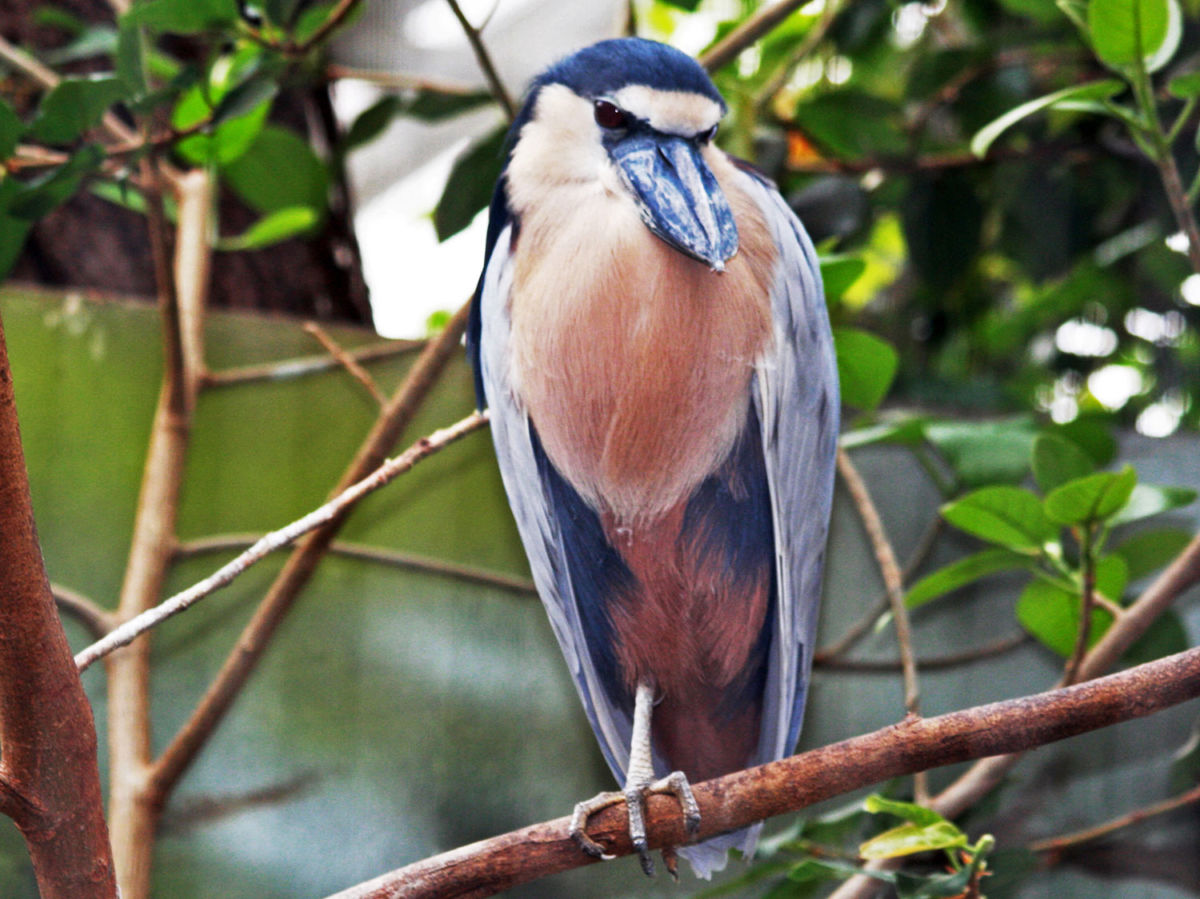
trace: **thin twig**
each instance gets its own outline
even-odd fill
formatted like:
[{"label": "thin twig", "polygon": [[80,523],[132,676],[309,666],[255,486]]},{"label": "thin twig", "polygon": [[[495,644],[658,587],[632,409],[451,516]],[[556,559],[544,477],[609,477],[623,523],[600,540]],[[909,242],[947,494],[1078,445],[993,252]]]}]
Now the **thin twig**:
[{"label": "thin twig", "polygon": [[474,27],[466,17],[456,0],[446,0],[461,26],[494,97],[500,104],[510,122],[516,118],[516,108],[512,99],[500,79],[492,59],[483,41],[479,30]]},{"label": "thin twig", "polygon": [[109,633],[115,625],[116,619],[114,615],[81,593],[59,584],[51,583],[51,588],[56,604],[61,612],[70,617],[85,628],[93,640],[100,639]]},{"label": "thin twig", "polygon": [[901,657],[904,661],[905,705],[909,714],[919,715],[919,688],[913,654],[911,631],[904,599],[903,577],[890,542],[883,527],[882,520],[863,479],[845,450],[839,449],[837,455],[837,466],[863,524],[879,568],[895,623]]},{"label": "thin twig", "polygon": [[816,50],[827,34],[840,7],[840,0],[827,0],[822,11],[820,19],[811,27],[802,40],[790,54],[787,60],[779,66],[775,74],[767,80],[754,99],[755,106],[761,107],[771,102],[787,83],[796,67]]},{"label": "thin twig", "polygon": [[364,496],[378,489],[413,467],[416,463],[484,425],[487,421],[486,414],[476,412],[454,424],[420,440],[401,455],[388,460],[373,473],[320,507],[281,529],[269,533],[236,558],[205,579],[119,626],[106,637],[83,650],[75,656],[76,666],[82,671],[99,659],[124,646],[170,617],[183,611],[201,599],[233,581],[239,575],[276,549],[333,520],[355,504]]},{"label": "thin twig", "polygon": [[[677,803],[668,797],[651,796],[647,803],[646,821],[650,848],[678,845],[738,829],[769,817],[793,811],[879,781],[974,758],[1029,749],[1155,711],[1200,695],[1200,647],[1092,682],[925,719],[909,718],[879,731],[693,786],[701,812],[700,834],[687,834]],[[569,836],[569,818],[559,818],[433,856],[338,893],[333,899],[420,899],[453,896],[482,897],[563,870],[595,863]],[[589,820],[589,832],[612,856],[632,853],[624,807],[604,809]]]},{"label": "thin twig", "polygon": [[[264,656],[277,630],[316,571],[321,560],[346,518],[341,514],[306,536],[290,555],[193,712],[156,761],[149,776],[151,790],[162,803],[182,775],[214,733]],[[459,344],[466,327],[470,306],[468,302],[455,314],[441,334],[429,341],[410,369],[333,490],[335,496],[376,470],[384,461],[414,417],[450,359],[459,352]]]},{"label": "thin twig", "polygon": [[[814,664],[832,664],[847,652],[874,628],[881,615],[887,612],[890,601],[886,589],[873,605],[836,641],[823,648],[819,648],[814,655]],[[943,519],[936,515],[929,523],[921,535],[903,570],[903,583],[909,583],[916,572],[925,561],[935,545],[943,525]]]},{"label": "thin twig", "polygon": [[[980,661],[1007,653],[1029,642],[1031,638],[1023,631],[971,650],[919,659],[918,664],[919,670],[931,670],[952,668]],[[814,666],[825,670],[864,673],[892,673],[903,670],[903,662],[900,658],[881,660],[844,659],[835,657],[822,657],[818,655],[814,660]]]},{"label": "thin twig", "polygon": [[408,90],[452,96],[469,96],[479,93],[479,86],[465,82],[438,79],[410,73],[357,68],[336,63],[331,63],[325,67],[325,79],[332,81],[342,79],[357,80],[396,90]]},{"label": "thin twig", "polygon": [[1107,822],[1074,832],[1034,842],[1027,847],[1030,851],[1038,853],[1058,853],[1078,845],[1100,839],[1113,833],[1151,818],[1200,801],[1200,784],[1183,793],[1114,818]]},{"label": "thin twig", "polygon": [[[905,692],[905,708],[909,716],[920,716],[919,685],[910,624],[904,598],[903,577],[893,549],[884,529],[881,518],[864,481],[845,450],[840,447],[837,452],[837,466],[862,521],[876,559],[887,594],[894,622],[902,667]],[[915,776],[914,791],[917,802],[922,804],[928,800],[927,781],[922,771]]]},{"label": "thin twig", "polygon": [[55,72],[26,51],[14,45],[0,35],[0,61],[8,63],[11,67],[24,74],[40,86],[46,89],[52,89],[62,80]]},{"label": "thin twig", "polygon": [[381,407],[386,404],[387,399],[369,373],[317,323],[311,321],[304,324],[304,330],[315,338],[329,353],[331,357],[362,385]]},{"label": "thin twig", "polygon": [[1079,669],[1087,652],[1091,636],[1093,615],[1095,607],[1096,581],[1095,560],[1093,550],[1093,532],[1091,526],[1085,524],[1080,548],[1083,564],[1083,580],[1081,598],[1080,616],[1074,649],[1065,666],[1062,684],[1067,685],[1077,682]]},{"label": "thin twig", "polygon": [[360,0],[339,0],[337,5],[315,31],[302,42],[287,46],[286,51],[299,56],[323,41],[342,24],[358,4]]},{"label": "thin twig", "polygon": [[[530,596],[536,595],[535,587],[530,580],[471,566],[461,565],[419,555],[343,541],[335,541],[329,546],[332,554],[399,568],[439,575]],[[176,551],[181,557],[246,549],[261,539],[261,535],[230,534],[188,541],[179,545]]]},{"label": "thin twig", "polygon": [[[219,387],[232,386],[267,380],[285,380],[325,372],[338,367],[339,361],[325,354],[290,359],[276,362],[205,372],[204,386]],[[427,340],[394,340],[343,351],[345,355],[359,364],[398,356],[426,346]]]},{"label": "thin twig", "polygon": [[700,64],[710,72],[716,71],[734,59],[745,49],[771,31],[795,11],[806,4],[809,0],[778,0],[780,1],[762,8],[743,22],[717,43],[699,57]]}]

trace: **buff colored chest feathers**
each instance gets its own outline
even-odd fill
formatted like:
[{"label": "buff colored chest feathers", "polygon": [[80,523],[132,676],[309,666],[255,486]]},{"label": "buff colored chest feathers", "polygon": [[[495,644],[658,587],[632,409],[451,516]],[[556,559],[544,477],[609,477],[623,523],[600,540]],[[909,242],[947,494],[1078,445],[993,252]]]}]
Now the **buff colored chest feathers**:
[{"label": "buff colored chest feathers", "polygon": [[760,212],[735,185],[739,174],[719,150],[707,149],[707,157],[733,209],[739,233],[739,250],[720,274],[663,243],[640,222],[635,205],[619,187],[599,181],[558,183],[522,214],[510,303],[514,385],[551,461],[589,504],[630,528],[666,512],[687,496],[726,456],[745,422],[753,367],[771,344],[770,284],[753,274],[773,272],[775,250]]}]

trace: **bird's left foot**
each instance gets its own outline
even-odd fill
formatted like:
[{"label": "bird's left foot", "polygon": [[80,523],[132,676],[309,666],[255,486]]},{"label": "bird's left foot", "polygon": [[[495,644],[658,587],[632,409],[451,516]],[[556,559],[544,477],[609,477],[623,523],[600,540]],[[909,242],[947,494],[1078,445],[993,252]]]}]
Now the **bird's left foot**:
[{"label": "bird's left foot", "polygon": [[[654,865],[649,853],[645,825],[645,813],[646,797],[652,793],[671,794],[679,802],[687,833],[693,837],[699,833],[701,818],[699,807],[686,777],[682,772],[676,771],[657,781],[628,786],[622,791],[606,792],[576,804],[570,825],[570,834],[581,850],[595,858],[610,860],[615,858],[585,832],[586,824],[590,816],[603,809],[622,801],[626,802],[631,843],[639,856],[643,870],[650,877],[654,872]],[[669,857],[664,856],[669,870],[674,874],[674,852]]]}]

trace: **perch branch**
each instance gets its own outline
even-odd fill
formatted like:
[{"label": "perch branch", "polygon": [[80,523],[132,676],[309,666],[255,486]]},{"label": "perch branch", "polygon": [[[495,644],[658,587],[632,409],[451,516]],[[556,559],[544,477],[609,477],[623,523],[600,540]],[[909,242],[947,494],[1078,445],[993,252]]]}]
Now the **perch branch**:
[{"label": "perch branch", "polygon": [[[1088,652],[1078,670],[1078,679],[1087,684],[1115,665],[1121,656],[1180,595],[1200,580],[1200,534],[1198,534],[1178,556],[1108,630]],[[931,800],[931,806],[946,818],[955,818],[973,805],[998,784],[1021,759],[1020,752],[980,760]],[[849,878],[828,899],[861,899],[874,895],[879,882],[861,875]],[[868,865],[875,869],[896,867],[899,863],[890,860]]]},{"label": "perch branch", "polygon": [[[879,781],[975,758],[1024,751],[1085,732],[1149,714],[1200,695],[1200,647],[1088,683],[929,718],[909,718],[875,732],[693,786],[702,813],[701,840],[813,804]],[[483,897],[546,875],[597,862],[581,852],[568,834],[569,818],[559,818],[430,857],[339,893],[330,899],[417,899],[421,897]],[[651,796],[648,802],[647,826],[651,848],[683,844],[689,840],[675,802],[666,797]],[[631,853],[624,808],[615,807],[596,814],[589,822],[589,831],[613,856]]]}]

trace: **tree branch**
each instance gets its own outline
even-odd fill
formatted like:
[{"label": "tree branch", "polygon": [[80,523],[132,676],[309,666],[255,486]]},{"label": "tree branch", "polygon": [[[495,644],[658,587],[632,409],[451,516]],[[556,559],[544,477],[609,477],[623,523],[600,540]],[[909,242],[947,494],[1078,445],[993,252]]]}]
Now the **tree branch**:
[{"label": "tree branch", "polygon": [[[527,596],[537,596],[534,584],[530,580],[478,567],[458,564],[442,560],[384,548],[334,540],[328,549],[332,554],[388,566],[440,575]],[[195,555],[246,549],[261,539],[261,535],[231,534],[188,541],[179,545],[176,550],[179,555]]]},{"label": "tree branch", "polygon": [[[256,365],[250,365],[218,371],[209,371],[204,374],[203,386],[224,387],[266,380],[283,380],[328,371],[338,367],[340,362],[328,355],[321,354]],[[379,343],[344,351],[349,358],[360,364],[366,362],[395,357],[425,347],[427,340],[392,340],[384,343]]]},{"label": "tree branch", "polygon": [[743,22],[716,44],[700,55],[699,61],[704,68],[710,72],[714,72],[733,60],[745,49],[768,33],[795,11],[806,4],[809,0],[780,0],[775,3],[764,7]]},{"label": "tree branch", "polygon": [[[910,718],[875,732],[694,786],[702,817],[700,840],[807,806],[886,779],[985,756],[1026,751],[1042,745],[1153,713],[1200,695],[1200,647],[1088,683],[929,718]],[[431,857],[339,893],[330,899],[398,899],[480,897],[557,872],[596,862],[581,852],[568,834],[569,818],[563,817]],[[676,802],[668,797],[649,797],[647,823],[651,848],[684,844],[688,839]],[[588,831],[613,855],[631,854],[624,808],[617,806],[591,817]]]},{"label": "tree branch", "polygon": [[[151,786],[162,801],[220,723],[254,670],[278,627],[313,574],[344,521],[344,512],[310,533],[292,553],[195,710],[155,764],[151,776]],[[451,356],[458,352],[470,308],[469,302],[460,309],[439,336],[428,343],[393,396],[334,491],[335,495],[350,487],[380,466],[419,408]]]},{"label": "tree branch", "polygon": [[1031,852],[1056,854],[1080,844],[1097,840],[1123,829],[1148,819],[1200,801],[1200,784],[1178,795],[1130,812],[1089,828],[1032,843],[1027,847]]},{"label": "tree branch", "polygon": [[52,583],[51,588],[56,604],[62,613],[69,616],[86,629],[94,641],[103,637],[115,626],[115,616],[107,610],[102,608],[89,598],[78,592],[62,585]]},{"label": "tree branch", "polygon": [[0,808],[12,817],[25,839],[42,899],[110,899],[116,895],[116,882],[102,800],[96,750],[97,740],[91,708],[70,658],[70,648],[56,610],[37,537],[2,321],[0,321],[0,535],[0,749]]},{"label": "tree branch", "polygon": [[504,86],[478,29],[473,26],[462,11],[457,0],[447,0],[454,15],[459,22],[471,46],[491,92],[501,106],[510,122],[515,119],[517,110],[511,97]]},{"label": "tree branch", "polygon": [[451,426],[422,439],[400,455],[383,463],[375,472],[351,486],[333,499],[285,527],[269,533],[212,575],[119,626],[105,637],[78,653],[74,661],[81,672],[96,661],[129,644],[170,617],[174,616],[232,581],[250,567],[274,551],[321,527],[339,519],[362,498],[410,469],[418,462],[485,424],[487,415],[476,412]]}]

